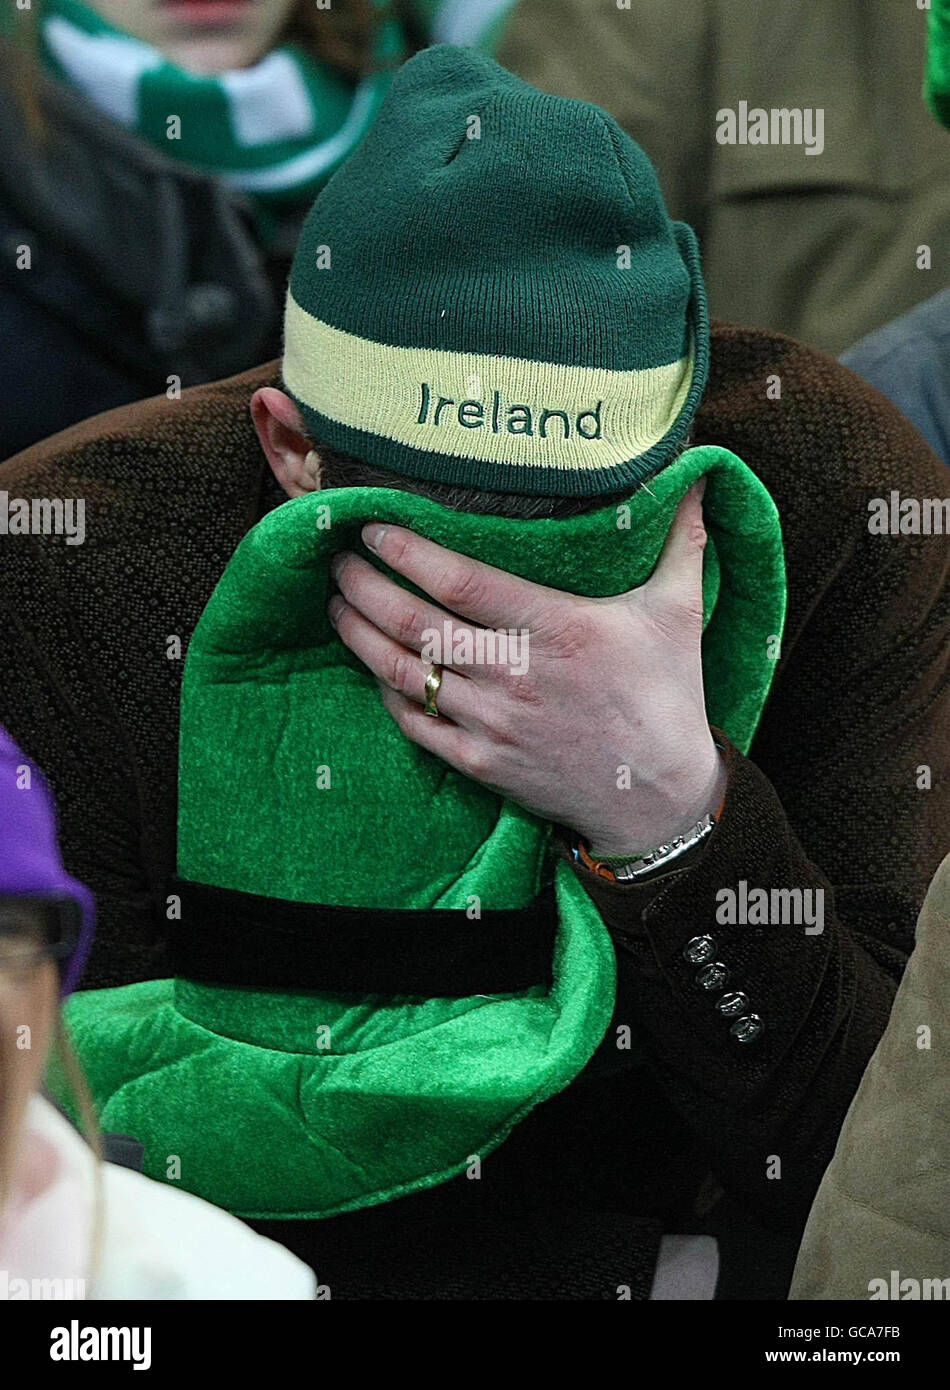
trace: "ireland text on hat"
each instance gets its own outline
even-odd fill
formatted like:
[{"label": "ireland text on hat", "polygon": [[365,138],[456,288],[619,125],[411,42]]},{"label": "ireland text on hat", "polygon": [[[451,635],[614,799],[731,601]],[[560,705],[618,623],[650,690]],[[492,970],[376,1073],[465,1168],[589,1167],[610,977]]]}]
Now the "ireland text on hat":
[{"label": "ireland text on hat", "polygon": [[[316,437],[330,420],[360,433],[363,450],[368,436],[425,453],[539,469],[593,470],[616,467],[647,452],[665,438],[680,414],[694,382],[693,341],[680,359],[647,368],[627,370],[562,364],[482,353],[393,346],[340,330],[317,319],[288,295],[285,323],[284,379],[288,390],[308,413]],[[485,385],[472,393],[473,380]]]},{"label": "ireland text on hat", "polygon": [[535,407],[522,403],[507,403],[498,389],[492,392],[490,404],[472,399],[458,401],[435,393],[427,382],[421,383],[421,401],[417,423],[440,427],[445,409],[456,416],[459,425],[468,429],[488,427],[496,434],[506,429],[511,434],[537,435],[542,439],[547,438],[550,421],[560,421],[564,438],[571,438],[572,430],[584,440],[602,439],[601,401],[576,415],[562,408]]}]

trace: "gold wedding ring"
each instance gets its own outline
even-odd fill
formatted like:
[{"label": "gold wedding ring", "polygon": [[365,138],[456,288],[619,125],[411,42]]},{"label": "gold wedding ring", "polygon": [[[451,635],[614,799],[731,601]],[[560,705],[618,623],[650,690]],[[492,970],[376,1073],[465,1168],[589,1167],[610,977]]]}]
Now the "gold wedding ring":
[{"label": "gold wedding ring", "polygon": [[430,669],[425,681],[425,697],[424,714],[439,718],[439,712],[437,706],[437,698],[442,684],[443,674],[443,668],[437,664],[433,664]]}]

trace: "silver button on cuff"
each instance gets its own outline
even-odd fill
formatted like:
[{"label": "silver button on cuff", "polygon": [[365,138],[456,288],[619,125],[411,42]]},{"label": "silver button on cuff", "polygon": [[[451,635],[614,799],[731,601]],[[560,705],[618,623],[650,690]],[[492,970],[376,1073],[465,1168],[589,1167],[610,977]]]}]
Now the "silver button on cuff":
[{"label": "silver button on cuff", "polygon": [[705,991],[719,990],[725,984],[729,974],[728,969],[721,961],[714,961],[699,970],[696,976],[696,984]]},{"label": "silver button on cuff", "polygon": [[691,964],[702,965],[713,959],[717,949],[715,940],[709,936],[704,935],[694,937],[687,943],[683,950],[683,958]]},{"label": "silver button on cuff", "polygon": [[732,991],[723,995],[716,1003],[716,1009],[723,1017],[734,1018],[743,1014],[749,1009],[750,1003],[749,997],[743,991]]},{"label": "silver button on cuff", "polygon": [[739,1043],[748,1043],[757,1040],[765,1028],[760,1015],[753,1013],[737,1019],[731,1026],[730,1031]]}]

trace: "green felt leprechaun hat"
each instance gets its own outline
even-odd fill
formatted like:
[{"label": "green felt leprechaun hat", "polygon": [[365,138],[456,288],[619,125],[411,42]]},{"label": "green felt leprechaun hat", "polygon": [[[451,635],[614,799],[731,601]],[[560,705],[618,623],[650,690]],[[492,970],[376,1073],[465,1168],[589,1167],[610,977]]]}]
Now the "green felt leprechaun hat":
[{"label": "green felt leprechaun hat", "polygon": [[950,2],[946,0],[932,0],[928,18],[928,36],[924,88],[925,99],[931,111],[938,121],[945,126],[950,126]]},{"label": "green felt leprechaun hat", "polygon": [[[411,492],[357,487],[307,494],[272,511],[242,540],[201,617],[186,654],[181,712],[177,897],[182,915],[172,926],[176,978],[76,995],[66,1019],[105,1127],[131,1134],[144,1144],[146,1173],[165,1179],[172,1154],[181,1185],[245,1217],[315,1218],[364,1207],[442,1183],[496,1148],[531,1109],[566,1088],[591,1058],[612,1020],[615,962],[608,933],[576,872],[553,852],[551,826],[454,771],[402,735],[381,704],[375,679],[338,639],[326,616],[332,555],[343,549],[365,554],[360,531],[369,519],[392,522],[528,579],[595,597],[625,592],[650,578],[680,500],[699,476],[707,476],[703,662],[709,721],[748,750],[769,689],[786,606],[783,553],[777,511],[760,481],[728,450],[707,445],[649,465],[653,479],[574,518],[530,521],[457,512]],[[548,250],[555,287],[545,287],[543,259],[478,270],[484,321],[472,330],[486,386],[530,410],[539,428],[523,434],[512,476],[569,495],[597,486],[609,490],[633,459],[607,465],[560,451],[552,462],[539,420],[560,401],[571,421],[601,401],[603,422],[623,420],[605,375],[591,397],[589,370],[625,375],[657,439],[680,438],[675,390],[662,423],[654,391],[642,387],[646,344],[664,341],[691,383],[702,352],[686,329],[699,294],[656,212],[654,178],[629,186],[621,172],[643,159],[620,133],[605,139],[608,118],[581,104],[573,149],[578,168],[615,151],[603,201],[593,183],[578,184],[572,205],[552,157],[541,173],[553,181],[546,228],[537,196],[528,219]],[[310,423],[317,441],[333,419],[359,454],[395,465],[415,459],[394,403],[412,380],[398,363],[379,380],[386,405],[366,431],[365,374],[357,400],[344,379],[357,358],[327,357],[326,325],[366,343],[405,347],[409,322],[421,331],[417,263],[399,290],[392,248],[440,241],[402,194],[417,171],[419,148],[374,129],[370,139],[388,151],[388,174],[374,190],[388,257],[367,267],[361,283],[338,257],[315,299],[307,286],[314,241],[304,238],[294,275],[301,315],[289,307],[288,383],[340,375],[339,392]],[[541,128],[535,92],[475,55],[433,49],[412,61],[389,106],[400,118],[399,90],[413,107],[472,79],[491,111],[491,85],[513,116],[494,133],[525,155],[499,164],[529,179],[523,106]],[[632,200],[625,231],[636,267],[644,243],[644,286],[623,300],[629,334],[640,343],[631,366],[592,367],[596,345],[620,343],[620,313],[598,289],[587,317],[566,270],[570,256],[604,270],[620,229],[615,204]],[[412,475],[497,480],[509,466],[478,445],[456,454],[456,430]],[[460,188],[451,221],[436,197],[431,214],[459,254],[486,210],[475,186]],[[464,359],[459,323],[451,323],[442,349],[427,349],[424,381],[450,395],[439,352]],[[343,246],[353,206],[342,189],[332,202],[342,223],[314,212],[328,244]],[[394,328],[352,317],[354,286],[371,302],[386,293]],[[334,180],[363,189],[364,172],[352,160]],[[556,305],[572,343],[558,347],[548,317]],[[664,338],[660,304],[680,325]],[[662,264],[670,282],[665,295],[654,273]]]}]

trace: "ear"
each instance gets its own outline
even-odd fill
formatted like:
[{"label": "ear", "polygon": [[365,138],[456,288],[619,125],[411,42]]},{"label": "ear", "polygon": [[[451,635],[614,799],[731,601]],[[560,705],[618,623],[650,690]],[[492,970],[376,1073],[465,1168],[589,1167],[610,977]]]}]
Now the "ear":
[{"label": "ear", "polygon": [[304,422],[296,405],[282,390],[267,387],[254,392],[250,405],[252,417],[259,441],[277,481],[291,498],[320,489],[320,459],[306,437]]}]

